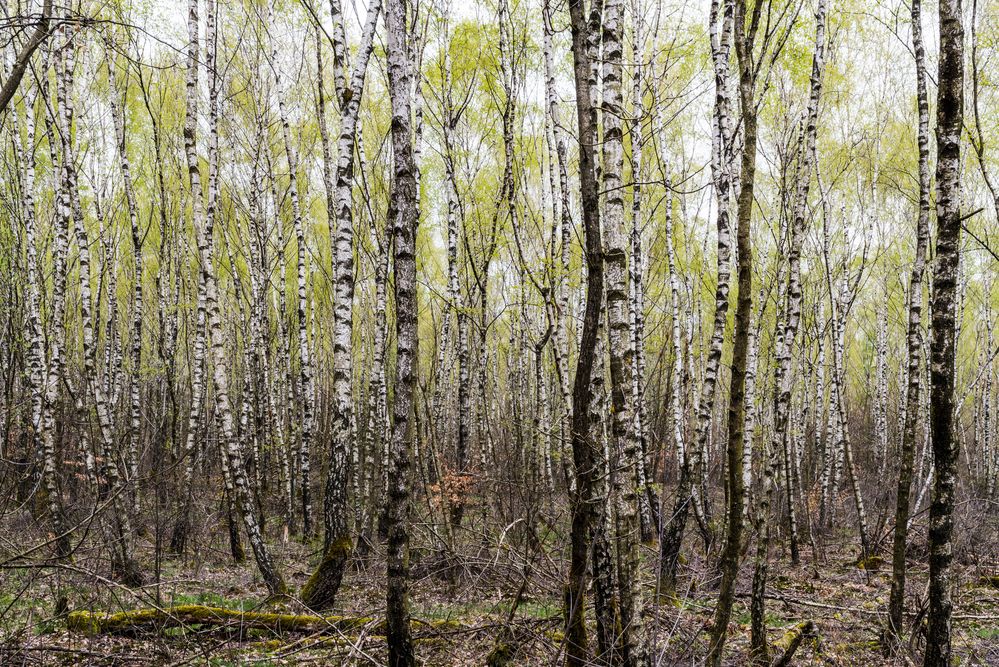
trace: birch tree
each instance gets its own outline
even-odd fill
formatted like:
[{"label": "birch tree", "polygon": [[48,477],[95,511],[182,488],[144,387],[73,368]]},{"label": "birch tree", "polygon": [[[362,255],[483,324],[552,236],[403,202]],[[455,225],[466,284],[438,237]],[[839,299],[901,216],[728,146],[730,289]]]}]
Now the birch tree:
[{"label": "birch tree", "polygon": [[416,234],[418,223],[416,167],[413,155],[411,63],[412,26],[407,24],[406,3],[402,0],[386,0],[386,19],[389,86],[392,108],[393,181],[388,219],[393,225],[395,257],[394,262],[396,319],[396,366],[387,506],[388,525],[387,638],[389,650],[389,664],[393,667],[407,667],[416,663],[410,628],[409,593],[409,487],[410,459],[413,435],[413,399],[418,349],[418,315],[416,299]]},{"label": "birch tree", "polygon": [[592,506],[595,478],[599,473],[596,464],[598,458],[589,423],[591,394],[588,385],[592,376],[604,288],[600,221],[593,146],[596,142],[596,111],[591,98],[594,94],[589,49],[589,41],[595,39],[589,23],[599,24],[599,8],[595,3],[590,10],[596,21],[586,19],[582,0],[571,0],[569,5],[579,144],[581,206],[585,239],[586,278],[586,300],[577,360],[573,392],[571,443],[576,484],[572,505],[570,563],[565,599],[567,664],[575,666],[587,662],[588,641],[584,615],[584,602],[590,541],[594,510]]},{"label": "birch tree", "polygon": [[919,413],[921,328],[922,320],[923,282],[929,233],[930,197],[929,112],[926,76],[925,54],[922,36],[922,13],[920,0],[913,0],[911,7],[913,51],[916,63],[916,84],[918,111],[917,139],[918,143],[919,195],[916,225],[916,250],[908,288],[907,339],[907,377],[894,529],[893,536],[892,583],[889,604],[889,613],[885,649],[892,653],[902,635],[906,573],[906,553],[912,481],[915,455],[917,422]]},{"label": "birch tree", "polygon": [[956,297],[961,236],[960,198],[961,131],[964,120],[964,44],[963,9],[961,0],[945,0],[939,4],[940,56],[938,65],[936,199],[937,225],[936,254],[933,266],[933,286],[931,303],[930,376],[929,390],[933,456],[935,470],[932,501],[930,507],[929,550],[930,575],[927,643],[924,665],[950,665],[952,650],[951,630],[953,601],[951,592],[953,548],[952,544],[954,496],[957,479],[958,447],[954,432],[954,404],[956,329]]}]

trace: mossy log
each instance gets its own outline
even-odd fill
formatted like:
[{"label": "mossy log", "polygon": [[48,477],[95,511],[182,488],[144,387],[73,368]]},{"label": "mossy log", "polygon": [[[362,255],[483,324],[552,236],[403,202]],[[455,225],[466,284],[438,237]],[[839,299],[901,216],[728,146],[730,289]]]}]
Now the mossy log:
[{"label": "mossy log", "polygon": [[[99,612],[79,611],[70,612],[67,617],[67,628],[71,631],[87,634],[110,634],[131,635],[159,632],[169,628],[189,626],[267,630],[276,634],[298,632],[339,634],[346,631],[366,628],[371,634],[385,634],[385,620],[362,616],[323,616],[245,611],[200,605],[179,605],[163,608],[148,608],[125,611],[111,614]],[[459,629],[463,627],[460,622],[447,620],[424,621],[413,618],[413,628],[429,628],[437,631]]]},{"label": "mossy log", "polygon": [[810,620],[794,624],[785,633],[778,641],[774,643],[773,648],[778,657],[772,663],[773,667],[785,667],[790,664],[794,654],[800,646],[804,639],[815,634],[815,624]]},{"label": "mossy log", "polygon": [[264,629],[275,633],[296,632],[341,632],[371,625],[374,632],[378,632],[379,621],[371,617],[353,616],[320,616],[246,611],[199,605],[180,605],[163,608],[148,608],[125,611],[112,614],[86,611],[73,611],[67,615],[67,629],[87,634],[137,634],[162,631],[169,628],[189,626],[212,627],[234,627],[244,629]]}]

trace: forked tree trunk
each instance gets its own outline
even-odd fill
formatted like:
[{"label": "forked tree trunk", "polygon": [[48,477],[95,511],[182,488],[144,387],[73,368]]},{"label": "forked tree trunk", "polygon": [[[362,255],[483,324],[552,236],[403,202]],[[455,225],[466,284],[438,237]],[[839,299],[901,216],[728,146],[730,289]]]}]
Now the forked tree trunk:
[{"label": "forked tree trunk", "polygon": [[324,552],[319,565],[301,592],[303,601],[312,608],[323,609],[331,606],[339,590],[354,545],[350,534],[348,497],[349,455],[356,431],[353,403],[352,348],[354,282],[352,192],[354,177],[354,157],[360,108],[369,57],[372,51],[377,18],[381,11],[381,2],[377,0],[369,4],[359,50],[349,82],[344,81],[346,44],[338,0],[330,3],[334,21],[334,68],[341,121],[337,145],[336,190],[332,198],[336,210],[328,211],[331,228],[333,267],[335,287],[333,334],[334,341],[333,382],[334,406],[333,440],[324,496]]}]

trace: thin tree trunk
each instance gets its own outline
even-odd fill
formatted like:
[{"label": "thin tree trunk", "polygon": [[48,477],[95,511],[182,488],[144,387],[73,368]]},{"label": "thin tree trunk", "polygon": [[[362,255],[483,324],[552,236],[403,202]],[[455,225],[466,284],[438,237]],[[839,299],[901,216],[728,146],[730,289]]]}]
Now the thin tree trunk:
[{"label": "thin tree trunk", "polygon": [[843,457],[852,491],[857,512],[858,526],[862,552],[861,558],[865,559],[871,555],[870,534],[866,512],[859,484],[859,479],[853,457],[853,444],[850,437],[846,397],[845,345],[847,312],[852,299],[848,282],[844,278],[838,303],[833,303],[833,335],[834,369],[833,396],[837,417],[838,448]]},{"label": "thin tree trunk", "polygon": [[[676,253],[676,237],[673,218],[673,188],[670,173],[670,163],[662,110],[657,94],[653,88],[653,98],[656,109],[657,133],[659,140],[659,159],[661,167],[664,191],[663,212],[663,226],[669,277],[671,318],[671,337],[673,357],[670,401],[672,433],[678,464],[681,470],[681,478],[688,473],[684,471],[687,466],[686,428],[684,390],[686,375],[684,368],[683,355],[684,340],[681,331],[681,302]],[[672,595],[674,583],[671,579],[664,581],[661,577],[657,585],[659,594]],[[669,568],[660,566],[660,575],[668,574]],[[675,567],[672,571],[675,577]]]},{"label": "thin tree trunk", "polygon": [[[133,247],[134,267],[132,341],[131,346],[132,376],[130,384],[129,402],[128,457],[130,464],[130,474],[134,481],[138,479],[138,456],[140,432],[140,403],[142,348],[143,298],[143,277],[142,240],[138,218],[138,207],[133,186],[130,163],[126,147],[125,125],[123,116],[124,94],[119,102],[114,73],[114,63],[108,60],[108,73],[112,115],[123,183],[130,223]],[[134,497],[132,510],[137,517],[140,508],[138,489],[133,489]]]},{"label": "thin tree trunk", "polygon": [[641,454],[635,427],[635,400],[633,384],[635,377],[635,361],[629,303],[629,286],[627,264],[629,241],[624,225],[622,116],[623,0],[607,0],[604,4],[602,28],[603,149],[604,231],[604,267],[606,298],[608,350],[610,363],[612,432],[622,457],[615,468],[615,488],[619,508],[617,544],[619,552],[618,592],[621,628],[619,642],[621,658],[626,666],[646,663],[639,570],[640,562],[640,538],[638,460]]},{"label": "thin tree trunk", "polygon": [[801,280],[801,249],[804,238],[809,193],[817,130],[817,119],[822,86],[825,44],[826,0],[819,0],[816,12],[816,30],[810,82],[810,91],[804,119],[804,130],[798,153],[797,186],[794,194],[793,219],[789,229],[788,250],[788,271],[786,301],[783,307],[783,330],[780,335],[775,372],[775,384],[777,391],[774,412],[774,445],[783,455],[783,464],[787,493],[787,506],[791,562],[796,565],[800,559],[796,507],[797,498],[791,464],[789,417],[792,390],[795,379],[791,372],[791,360],[801,318],[802,289]]},{"label": "thin tree trunk", "polygon": [[632,387],[635,421],[634,429],[639,446],[636,462],[641,540],[645,543],[651,542],[655,534],[655,517],[659,503],[659,498],[649,478],[649,464],[647,428],[648,420],[646,412],[643,387],[646,373],[645,350],[645,304],[644,263],[642,239],[643,225],[642,202],[642,151],[644,142],[642,124],[645,114],[642,89],[644,48],[643,21],[638,0],[632,0],[631,13],[633,26],[632,39],[632,56],[635,63],[632,84],[632,115],[629,131],[631,139],[632,204],[631,237],[629,265],[630,300],[629,304],[634,354],[634,367]]},{"label": "thin tree trunk", "polygon": [[756,4],[747,27],[746,0],[735,0],[734,23],[735,47],[740,74],[739,83],[742,117],[743,143],[737,212],[738,291],[731,368],[730,397],[728,417],[727,468],[728,521],[727,539],[721,559],[721,583],[706,664],[720,666],[733,602],[742,546],[742,536],[745,520],[744,506],[745,494],[743,467],[747,366],[751,335],[752,291],[752,265],[751,227],[754,198],[757,142],[757,115],[755,86],[754,41],[762,4]]},{"label": "thin tree trunk", "polygon": [[731,245],[730,208],[732,186],[729,165],[730,112],[728,63],[730,48],[727,28],[733,18],[733,0],[712,0],[709,21],[711,48],[715,79],[715,95],[712,134],[712,171],[717,203],[717,277],[713,326],[697,409],[697,418],[694,441],[686,452],[686,459],[681,465],[680,479],[669,523],[664,532],[660,550],[660,586],[663,593],[670,595],[675,589],[677,567],[689,510],[699,495],[695,487],[702,478],[703,454],[706,450],[713,420],[715,396],[729,306],[729,293]]},{"label": "thin tree trunk", "polygon": [[72,93],[75,64],[75,48],[71,33],[63,50],[57,58],[56,88],[57,92],[56,110],[58,131],[61,141],[62,154],[63,206],[68,201],[76,235],[80,278],[79,294],[81,317],[85,380],[85,392],[93,396],[98,422],[101,453],[105,461],[105,468],[108,479],[108,491],[111,499],[112,571],[119,580],[130,586],[141,585],[143,578],[140,570],[132,555],[130,511],[124,503],[128,490],[123,484],[114,444],[113,423],[107,398],[97,372],[97,353],[93,323],[89,241],[78,187],[73,136],[73,108]]},{"label": "thin tree trunk", "polygon": [[[41,453],[41,473],[44,501],[55,539],[55,555],[60,558],[69,557],[71,549],[69,536],[65,534],[66,519],[59,491],[55,445],[53,409],[58,397],[59,369],[61,365],[61,349],[65,342],[65,298],[67,238],[65,224],[60,224],[62,209],[57,207],[58,219],[55,228],[53,247],[53,293],[50,320],[51,332],[48,337],[50,358],[46,367],[45,344],[40,308],[44,283],[36,245],[35,166],[34,148],[35,138],[34,106],[37,97],[37,93],[25,97],[25,135],[23,149],[17,133],[20,112],[15,109],[11,115],[15,136],[15,155],[22,169],[20,185],[22,213],[24,224],[24,242],[27,252],[27,304],[29,351],[28,357],[29,369],[28,377],[31,394],[31,435],[29,443],[32,452]],[[56,202],[62,199],[57,192]]]},{"label": "thin tree trunk", "polygon": [[333,334],[334,343],[333,380],[334,406],[333,438],[329,471],[326,478],[324,502],[324,553],[319,565],[301,592],[303,601],[312,608],[325,609],[332,605],[338,592],[353,546],[350,530],[347,492],[349,475],[349,455],[356,431],[353,403],[352,347],[354,279],[353,244],[354,231],[352,210],[353,206],[354,157],[361,102],[369,57],[372,51],[377,18],[381,11],[381,2],[377,0],[369,4],[360,46],[349,83],[344,80],[346,47],[339,2],[334,0],[330,4],[334,22],[334,69],[341,120],[337,149],[335,196],[327,192],[327,204],[332,200],[336,209],[328,211],[331,228],[333,267],[335,286]]},{"label": "thin tree trunk", "polygon": [[[244,524],[259,569],[271,594],[285,593],[286,589],[282,576],[276,567],[264,542],[245,472],[242,449],[235,435],[232,410],[228,392],[228,366],[223,338],[217,280],[215,276],[212,245],[208,243],[206,232],[212,227],[208,222],[214,218],[214,200],[209,197],[209,209],[206,214],[203,208],[200,170],[196,144],[198,44],[198,0],[190,0],[188,25],[189,31],[186,118],[184,128],[185,149],[192,199],[192,208],[204,278],[207,316],[207,336],[212,354],[216,408],[220,422],[220,429]],[[210,52],[214,52],[214,32],[210,29],[208,37]],[[210,16],[214,14],[214,6],[210,5]],[[212,91],[217,90],[213,82]]]},{"label": "thin tree trunk", "polygon": [[[554,58],[552,44],[553,27],[550,0],[544,0],[543,15],[545,25],[543,42],[545,82],[547,107],[546,119],[550,122],[555,146],[558,174],[558,200],[560,244],[560,263],[556,296],[557,316],[556,344],[554,348],[556,365],[563,405],[563,418],[561,424],[563,444],[569,440],[572,427],[572,401],[569,377],[568,323],[570,319],[569,306],[569,280],[571,241],[571,226],[570,197],[567,172],[566,141],[559,119],[553,62]],[[554,170],[555,166],[549,155],[550,169]],[[553,206],[556,200],[553,190]]]},{"label": "thin tree trunk", "polygon": [[[763,472],[762,480],[758,487],[754,521],[756,532],[756,548],[751,593],[751,635],[750,656],[754,664],[762,666],[770,665],[765,610],[765,601],[769,562],[769,544],[771,537],[771,522],[770,511],[774,489],[774,480],[779,464],[778,450],[772,444],[769,448],[762,441],[758,451],[758,459]],[[753,436],[755,424],[753,418],[747,412],[744,445],[744,473],[752,467]],[[751,340],[748,363],[750,369],[756,368],[759,332],[754,332]],[[746,398],[749,405],[753,405],[755,398],[755,373],[747,378]],[[747,490],[751,484],[751,480],[746,483]],[[762,322],[762,311],[759,316]]]},{"label": "thin tree trunk", "polygon": [[[586,301],[573,390],[573,415],[571,439],[576,486],[572,501],[570,564],[565,599],[567,664],[571,667],[581,667],[587,662],[589,653],[584,611],[589,545],[594,513],[593,496],[598,458],[589,423],[591,398],[589,387],[594,361],[603,293],[602,249],[594,146],[596,142],[596,110],[592,102],[593,86],[588,42],[595,38],[585,18],[582,0],[569,0],[579,145],[580,186],[585,238],[585,258],[587,269]],[[591,12],[599,26],[599,7],[595,2]]]},{"label": "thin tree trunk", "polygon": [[[385,363],[388,334],[386,313],[387,305],[386,287],[388,278],[390,257],[392,253],[392,235],[394,231],[387,226],[381,238],[375,240],[378,251],[375,269],[375,313],[374,356],[372,374],[371,401],[369,427],[371,434],[371,450],[380,452],[381,482],[382,499],[381,504],[383,511],[379,513],[379,525],[378,530],[381,537],[387,537],[387,497],[389,484],[390,448],[391,426],[389,420]],[[373,219],[371,233],[376,236]]]},{"label": "thin tree trunk", "polygon": [[594,515],[592,528],[593,590],[597,643],[596,659],[599,664],[618,664],[623,657],[622,647],[618,640],[623,637],[619,603],[617,594],[619,590],[616,563],[614,555],[614,504],[615,490],[611,485],[611,479],[620,476],[612,473],[613,466],[609,442],[607,421],[604,417],[609,409],[606,384],[604,323],[606,319],[606,309],[601,315],[590,385],[591,401],[589,423],[591,440],[599,445],[595,466],[599,472],[594,481],[593,492]]},{"label": "thin tree trunk", "polygon": [[921,328],[922,324],[923,283],[929,234],[930,196],[929,111],[926,76],[925,54],[922,37],[922,17],[920,0],[912,0],[911,7],[913,49],[916,62],[916,81],[918,112],[919,202],[916,224],[916,250],[910,277],[908,300],[907,345],[907,382],[901,445],[899,455],[899,474],[896,504],[892,559],[892,582],[889,601],[887,632],[885,647],[887,654],[895,651],[902,637],[906,572],[906,555],[910,499],[913,476],[917,423],[919,417]]},{"label": "thin tree trunk", "polygon": [[313,533],[312,499],[310,474],[311,462],[311,445],[314,409],[312,399],[314,393],[312,367],[307,330],[306,240],[298,186],[298,155],[293,143],[285,105],[280,72],[276,61],[277,55],[276,50],[271,56],[271,66],[274,72],[280,122],[289,174],[289,191],[292,208],[292,216],[297,248],[296,276],[297,280],[297,306],[300,395],[298,399],[302,412],[298,458],[300,469],[300,487],[303,527],[303,535],[307,540]]}]

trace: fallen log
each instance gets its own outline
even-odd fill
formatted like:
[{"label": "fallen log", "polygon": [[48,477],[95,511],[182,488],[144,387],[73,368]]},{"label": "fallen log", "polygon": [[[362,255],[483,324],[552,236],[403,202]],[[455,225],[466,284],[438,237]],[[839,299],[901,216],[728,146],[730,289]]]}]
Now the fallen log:
[{"label": "fallen log", "polygon": [[794,654],[800,646],[804,639],[815,634],[815,624],[810,620],[798,623],[790,627],[778,641],[774,643],[774,647],[779,653],[778,657],[772,662],[773,667],[785,667],[790,664]]},{"label": "fallen log", "polygon": [[[247,611],[199,605],[179,605],[162,608],[146,608],[119,612],[111,614],[102,612],[74,611],[67,614],[67,630],[86,634],[109,634],[130,635],[160,632],[166,629],[178,627],[229,628],[265,630],[277,634],[300,632],[319,634],[335,634],[365,628],[372,634],[385,634],[385,621],[374,617],[356,616],[325,616]],[[414,624],[428,625],[438,630],[460,628],[461,624],[454,621],[434,621],[426,622],[413,619]]]}]

